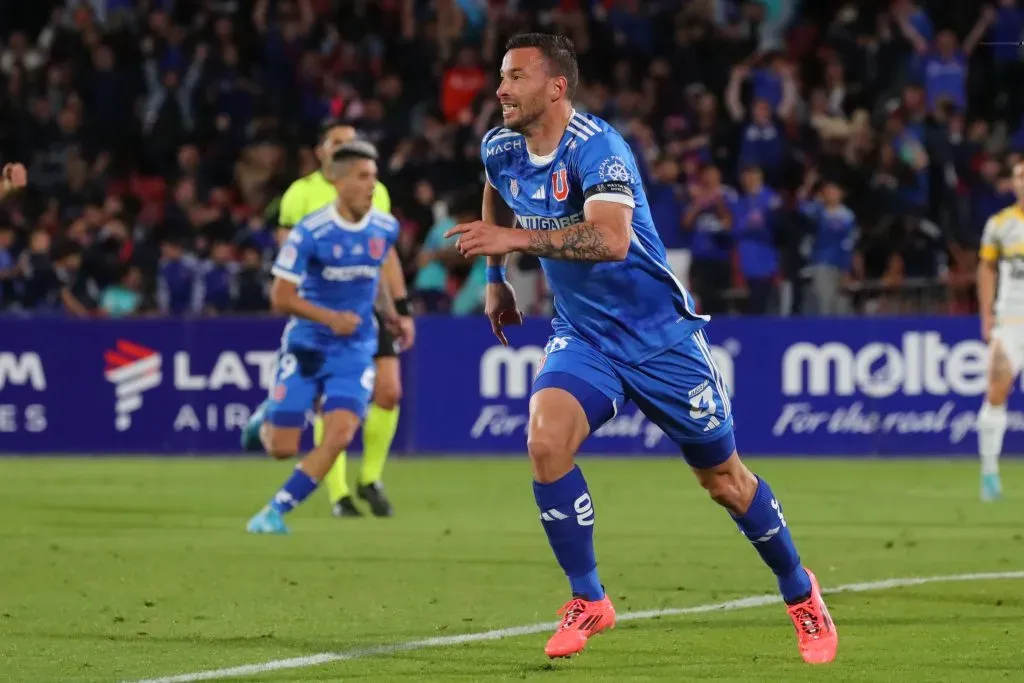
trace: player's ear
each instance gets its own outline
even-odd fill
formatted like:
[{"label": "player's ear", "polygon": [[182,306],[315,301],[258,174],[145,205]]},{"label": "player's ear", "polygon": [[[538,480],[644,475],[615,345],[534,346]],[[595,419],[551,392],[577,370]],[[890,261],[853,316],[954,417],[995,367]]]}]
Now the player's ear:
[{"label": "player's ear", "polygon": [[550,94],[551,102],[554,102],[564,97],[567,89],[567,80],[562,75],[551,80],[551,87]]}]

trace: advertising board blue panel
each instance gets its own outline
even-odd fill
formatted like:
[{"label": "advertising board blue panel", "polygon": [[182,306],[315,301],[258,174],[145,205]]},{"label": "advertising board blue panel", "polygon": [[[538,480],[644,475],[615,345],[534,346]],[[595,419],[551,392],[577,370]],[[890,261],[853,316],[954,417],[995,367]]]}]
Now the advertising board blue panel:
[{"label": "advertising board blue panel", "polygon": [[[913,455],[974,453],[975,449],[974,421],[984,389],[985,346],[978,338],[978,320],[969,318],[775,319],[717,318],[707,327],[713,354],[731,391],[738,445],[746,453],[808,455]],[[542,357],[550,326],[536,319],[507,332],[513,346],[507,349],[497,344],[484,321],[462,319],[422,327],[414,374],[415,440],[420,451],[504,452],[523,449],[531,377]],[[628,406],[589,440],[586,451],[618,453],[647,452],[676,453],[676,448],[633,407]],[[1023,447],[1024,413],[1011,411],[1007,450]],[[691,387],[679,387],[682,401]]]},{"label": "advertising board blue panel", "polygon": [[238,430],[247,420],[250,409],[263,400],[273,376],[276,349],[282,328],[282,320],[266,319],[89,321],[4,318],[0,320],[0,451],[31,452],[135,453],[144,452],[229,452],[238,450]]},{"label": "advertising board blue panel", "polygon": [[[168,320],[94,321],[0,317],[0,453],[236,453],[238,431],[269,389],[283,321],[275,318]],[[740,450],[747,453],[783,455],[947,455],[975,453],[974,419],[984,391],[985,346],[978,338],[978,322],[971,318],[776,319],[719,318],[707,327],[713,354],[730,388]],[[523,453],[531,379],[541,360],[551,325],[537,318],[508,331],[512,347],[501,347],[483,318],[425,318],[418,320],[418,343],[402,357],[405,394],[396,451],[415,453]],[[584,450],[593,453],[676,453],[676,448],[631,405],[590,438]],[[1024,451],[1024,416],[1013,397],[1006,450]],[[682,401],[691,387],[679,387]]]}]

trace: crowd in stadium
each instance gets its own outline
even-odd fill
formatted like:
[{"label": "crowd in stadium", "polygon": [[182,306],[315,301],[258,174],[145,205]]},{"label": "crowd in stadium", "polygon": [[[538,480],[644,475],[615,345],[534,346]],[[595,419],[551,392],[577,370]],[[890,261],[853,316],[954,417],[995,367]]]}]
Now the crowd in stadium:
[{"label": "crowd in stadium", "polygon": [[[907,303],[889,292],[939,291],[915,307],[948,310],[968,306],[980,230],[990,214],[1013,201],[1006,168],[1024,152],[1024,94],[1007,84],[1022,82],[1020,46],[1024,12],[1016,0],[997,0],[991,4],[873,0],[839,3],[787,0],[149,0],[71,0],[14,4],[0,17],[1,157],[28,166],[30,186],[0,206],[0,309],[98,316],[266,311],[268,270],[278,243],[277,205],[290,182],[317,169],[313,148],[326,120],[350,123],[379,148],[381,176],[403,229],[399,245],[411,292],[421,311],[470,314],[482,308],[483,269],[462,259],[441,234],[457,222],[478,217],[481,181],[480,139],[500,118],[494,93],[504,37],[531,28],[566,33],[576,42],[583,74],[577,107],[605,118],[626,136],[641,167],[653,216],[677,276],[691,286],[704,312],[831,314],[890,309]],[[546,313],[551,307],[536,259],[520,258],[509,269],[526,312]]]}]

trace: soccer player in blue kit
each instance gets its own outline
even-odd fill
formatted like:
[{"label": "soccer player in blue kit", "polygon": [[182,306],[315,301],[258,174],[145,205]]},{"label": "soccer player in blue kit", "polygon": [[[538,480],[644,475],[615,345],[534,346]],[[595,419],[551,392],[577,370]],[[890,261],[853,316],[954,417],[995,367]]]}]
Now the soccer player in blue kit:
[{"label": "soccer player in blue kit", "polygon": [[729,396],[702,329],[709,318],[695,313],[691,297],[667,267],[664,249],[656,233],[633,155],[621,136],[603,120],[574,110],[571,102],[578,83],[578,68],[572,43],[562,36],[524,33],[507,42],[498,91],[505,127],[488,131],[480,145],[487,176],[481,221],[455,226],[448,235],[458,235],[458,248],[466,257],[488,256],[486,311],[496,336],[507,346],[503,326],[522,322],[513,291],[504,278],[504,258],[515,251],[539,257],[555,297],[554,329],[531,396],[527,447],[533,470],[535,498],[551,548],[569,580],[572,597],[560,611],[563,619],[544,649],[549,657],[567,657],[582,651],[589,637],[615,625],[615,611],[598,575],[593,540],[596,507],[574,455],[584,440],[630,399],[680,447],[683,456],[713,500],[726,509],[775,575],[796,631],[800,654],[807,663],[828,663],[835,655],[839,639],[814,575],[802,565],[781,508],[768,483],[751,472],[736,453]]},{"label": "soccer player in blue kit", "polygon": [[345,142],[334,152],[331,173],[338,192],[338,200],[306,216],[293,227],[274,264],[271,297],[273,309],[291,315],[284,332],[271,393],[261,416],[260,435],[266,451],[275,458],[290,458],[297,453],[303,428],[316,400],[323,398],[324,437],[301,461],[269,503],[248,522],[247,530],[253,533],[287,533],[283,516],[306,499],[317,487],[338,457],[348,446],[367,409],[375,383],[374,356],[377,350],[378,332],[374,308],[394,327],[401,345],[412,337],[412,318],[398,317],[381,273],[383,268],[398,267],[398,260],[389,258],[399,231],[397,219],[371,207],[377,178],[376,149],[366,141]]}]

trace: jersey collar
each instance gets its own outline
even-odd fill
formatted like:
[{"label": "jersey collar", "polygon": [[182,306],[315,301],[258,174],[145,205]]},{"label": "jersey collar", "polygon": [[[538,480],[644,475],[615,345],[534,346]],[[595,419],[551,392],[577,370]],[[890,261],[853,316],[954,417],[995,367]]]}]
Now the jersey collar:
[{"label": "jersey collar", "polygon": [[[541,156],[534,154],[527,149],[528,158],[531,164],[537,167],[543,168],[551,164],[557,155],[561,146],[561,139],[559,143],[552,152],[547,155]],[[571,109],[569,121],[571,121],[576,114],[576,109]],[[568,125],[565,131],[563,131],[563,140],[568,129]]]}]

